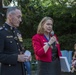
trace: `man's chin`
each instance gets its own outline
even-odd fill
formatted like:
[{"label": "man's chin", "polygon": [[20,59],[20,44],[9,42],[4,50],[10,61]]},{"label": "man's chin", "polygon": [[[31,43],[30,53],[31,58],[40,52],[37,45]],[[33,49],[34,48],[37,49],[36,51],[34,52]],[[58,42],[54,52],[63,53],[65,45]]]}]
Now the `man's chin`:
[{"label": "man's chin", "polygon": [[18,23],[17,25],[16,23],[15,27],[19,27]]}]

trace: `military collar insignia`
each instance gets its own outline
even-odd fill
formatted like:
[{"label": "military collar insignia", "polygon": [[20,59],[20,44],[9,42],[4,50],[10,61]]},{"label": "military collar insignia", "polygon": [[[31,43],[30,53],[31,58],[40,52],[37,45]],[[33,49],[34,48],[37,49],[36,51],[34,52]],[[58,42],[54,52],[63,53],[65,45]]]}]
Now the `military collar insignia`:
[{"label": "military collar insignia", "polygon": [[15,28],[11,26],[6,23],[5,23],[3,27],[7,29],[8,30],[14,30]]},{"label": "military collar insignia", "polygon": [[10,26],[10,30],[13,30],[14,28]]},{"label": "military collar insignia", "polygon": [[4,29],[2,28],[4,27],[0,27],[0,30]]}]

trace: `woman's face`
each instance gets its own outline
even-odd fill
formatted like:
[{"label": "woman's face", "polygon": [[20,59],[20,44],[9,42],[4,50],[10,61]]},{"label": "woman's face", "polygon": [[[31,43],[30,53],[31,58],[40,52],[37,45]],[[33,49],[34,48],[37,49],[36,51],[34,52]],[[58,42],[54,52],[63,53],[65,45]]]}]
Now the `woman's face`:
[{"label": "woman's face", "polygon": [[53,27],[53,23],[52,20],[48,20],[44,23],[43,27],[44,31],[44,33],[50,33],[51,32]]}]

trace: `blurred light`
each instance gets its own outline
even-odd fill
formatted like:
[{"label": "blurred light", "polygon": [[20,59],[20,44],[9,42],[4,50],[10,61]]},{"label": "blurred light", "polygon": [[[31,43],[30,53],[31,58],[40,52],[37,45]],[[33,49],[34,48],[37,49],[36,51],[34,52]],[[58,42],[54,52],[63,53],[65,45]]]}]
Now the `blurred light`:
[{"label": "blurred light", "polygon": [[4,2],[4,0],[2,0],[3,9],[4,8],[13,7],[18,6],[18,1],[16,0],[12,0],[9,2],[11,3],[6,6]]}]

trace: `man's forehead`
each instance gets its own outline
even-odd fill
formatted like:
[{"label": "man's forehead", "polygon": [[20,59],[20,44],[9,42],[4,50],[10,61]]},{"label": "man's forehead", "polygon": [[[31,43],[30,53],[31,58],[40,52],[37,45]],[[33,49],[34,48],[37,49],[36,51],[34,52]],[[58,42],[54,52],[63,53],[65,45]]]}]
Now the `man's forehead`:
[{"label": "man's forehead", "polygon": [[18,13],[21,13],[21,10],[18,9],[14,10]]},{"label": "man's forehead", "polygon": [[22,17],[22,13],[21,10],[17,9],[15,10],[17,15],[21,15]]}]

